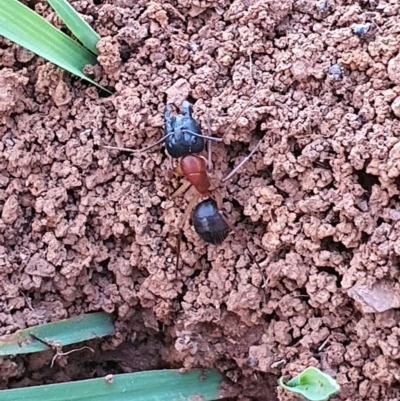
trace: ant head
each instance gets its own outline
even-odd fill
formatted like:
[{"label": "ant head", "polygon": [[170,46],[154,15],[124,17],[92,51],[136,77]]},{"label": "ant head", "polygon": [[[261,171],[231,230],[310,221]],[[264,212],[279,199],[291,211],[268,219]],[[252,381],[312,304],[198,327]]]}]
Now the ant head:
[{"label": "ant head", "polygon": [[199,126],[196,121],[192,118],[191,113],[190,103],[186,101],[182,105],[182,114],[178,114],[172,117],[170,115],[170,110],[169,106],[166,107],[165,116],[165,142],[167,151],[172,158],[179,158],[191,154],[197,154],[202,152],[205,147],[205,142]]},{"label": "ant head", "polygon": [[205,147],[205,143],[204,139],[201,135],[193,135],[191,130],[187,129],[181,126],[174,129],[174,133],[171,135],[165,136],[165,143],[167,151],[170,156],[174,158],[180,158],[187,155],[192,154],[198,154],[202,152]]}]

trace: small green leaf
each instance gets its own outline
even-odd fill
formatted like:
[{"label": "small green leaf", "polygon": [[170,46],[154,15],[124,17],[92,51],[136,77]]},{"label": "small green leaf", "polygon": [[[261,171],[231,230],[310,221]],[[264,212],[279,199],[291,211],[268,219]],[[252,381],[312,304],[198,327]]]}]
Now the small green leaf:
[{"label": "small green leaf", "polygon": [[98,55],[99,53],[96,47],[97,44],[100,39],[100,37],[91,27],[79,14],[66,0],[47,0],[50,5],[54,9],[61,19],[69,29],[80,41],[83,45],[85,47],[93,53]]},{"label": "small green leaf", "polygon": [[52,344],[57,342],[62,346],[68,345],[113,334],[115,329],[114,328],[111,315],[102,312],[87,314],[72,318],[36,326],[21,330],[9,335],[0,336],[0,356],[32,353],[49,349],[45,344],[31,337],[31,334],[40,339]]},{"label": "small green leaf", "polygon": [[111,375],[109,377],[85,380],[59,384],[54,384],[7,390],[0,391],[0,401],[120,401],[192,401],[197,400],[210,401],[222,398],[219,388],[222,378],[216,370],[205,371],[195,370],[180,374],[178,370],[163,370],[134,373]]},{"label": "small green leaf", "polygon": [[309,367],[286,383],[283,383],[283,376],[278,381],[279,385],[288,391],[295,393],[300,394],[309,401],[325,401],[340,391],[340,386],[332,377],[314,367]]},{"label": "small green leaf", "polygon": [[83,69],[88,64],[93,65],[97,63],[96,56],[49,23],[49,22],[17,0],[0,0],[0,35],[12,41],[58,66],[108,92],[110,92],[99,85],[84,74]]}]

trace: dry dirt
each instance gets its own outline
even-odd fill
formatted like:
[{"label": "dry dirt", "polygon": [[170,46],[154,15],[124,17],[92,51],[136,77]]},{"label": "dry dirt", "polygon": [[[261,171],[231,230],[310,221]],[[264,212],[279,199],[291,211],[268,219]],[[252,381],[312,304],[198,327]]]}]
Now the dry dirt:
[{"label": "dry dirt", "polygon": [[[399,1],[281,0],[184,0],[160,1],[116,0],[82,0],[71,2],[101,35],[99,66],[87,68],[95,79],[115,92],[110,97],[1,38],[0,45],[0,335],[29,326],[101,309],[115,314],[118,333],[114,338],[94,341],[95,355],[85,351],[59,360],[53,369],[49,368],[52,352],[0,361],[0,388],[80,379],[110,373],[169,367],[216,367],[239,388],[238,400],[294,400],[275,386],[280,375],[292,376],[311,364],[333,375],[343,388],[338,400],[400,400],[400,289],[399,280],[400,244],[400,54],[400,5]],[[206,133],[209,112],[212,134],[220,137],[255,92],[253,103],[214,149],[214,180],[218,180],[244,158],[261,137],[265,139],[259,151],[222,190],[226,210],[256,256],[261,271],[233,234],[219,247],[203,244],[189,224],[185,225],[181,268],[175,269],[176,234],[191,191],[179,200],[170,197],[181,181],[171,174],[164,146],[138,155],[102,149],[101,144],[141,148],[162,137],[164,103],[191,100],[195,117]],[[60,27],[60,23],[43,1],[30,1],[30,5]],[[370,23],[370,30],[362,39],[353,32],[354,24]],[[329,68],[339,62],[344,74],[329,74]]]}]

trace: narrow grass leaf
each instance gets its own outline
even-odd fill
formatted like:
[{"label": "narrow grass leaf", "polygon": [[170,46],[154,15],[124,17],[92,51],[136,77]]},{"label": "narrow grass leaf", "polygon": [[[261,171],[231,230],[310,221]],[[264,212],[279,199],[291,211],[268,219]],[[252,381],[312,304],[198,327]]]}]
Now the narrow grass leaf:
[{"label": "narrow grass leaf", "polygon": [[0,35],[3,36],[71,73],[91,83],[108,92],[107,90],[99,85],[84,74],[83,69],[87,64],[96,65],[96,56],[49,23],[49,22],[17,0],[0,0]]},{"label": "narrow grass leaf", "polygon": [[210,401],[222,398],[220,387],[222,376],[216,370],[205,371],[197,370],[181,373],[177,370],[163,370],[113,375],[105,378],[94,379],[58,384],[54,384],[0,391],[0,397],[1,401],[106,401],[191,401],[195,400]]},{"label": "narrow grass leaf", "polygon": [[87,314],[72,318],[36,326],[21,330],[9,335],[0,336],[0,356],[32,353],[49,349],[47,345],[35,339],[30,335],[32,334],[36,337],[51,344],[55,342],[63,346],[113,334],[114,328],[111,315],[101,312],[96,313]]},{"label": "narrow grass leaf", "polygon": [[100,39],[100,37],[92,28],[66,0],[47,0],[48,2],[72,33],[77,37],[84,47],[85,47],[93,53],[98,55],[99,53],[96,47],[97,44]]}]

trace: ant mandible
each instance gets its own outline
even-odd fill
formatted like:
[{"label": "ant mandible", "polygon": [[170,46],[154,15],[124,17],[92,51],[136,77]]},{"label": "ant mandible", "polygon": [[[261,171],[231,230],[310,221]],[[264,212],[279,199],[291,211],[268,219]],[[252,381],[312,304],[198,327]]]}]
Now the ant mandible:
[{"label": "ant mandible", "polygon": [[[189,202],[181,222],[177,242],[177,253],[176,268],[179,267],[181,243],[184,225],[191,212],[193,225],[196,232],[205,242],[215,245],[221,244],[227,237],[231,230],[235,232],[241,243],[249,252],[254,262],[258,265],[246,242],[238,233],[235,227],[224,215],[223,211],[222,196],[216,189],[210,190],[211,184],[207,172],[212,171],[212,162],[211,141],[222,142],[223,138],[203,135],[199,126],[191,114],[191,104],[185,100],[181,105],[182,113],[171,117],[171,110],[169,105],[166,106],[164,114],[165,122],[165,132],[162,138],[149,146],[139,150],[108,146],[102,148],[133,152],[144,152],[158,145],[164,141],[170,158],[179,159],[179,167],[175,170],[188,181],[173,193],[172,197],[176,197],[182,194],[192,185],[197,192]],[[263,140],[262,138],[248,156],[244,159],[225,177],[221,181],[222,183],[230,179],[252,156],[258,149]],[[225,133],[225,135],[245,111],[255,95],[254,94],[239,114],[230,125]],[[208,155],[208,160],[199,155],[205,150],[205,141],[207,141]],[[200,202],[200,198],[207,198]]]}]

